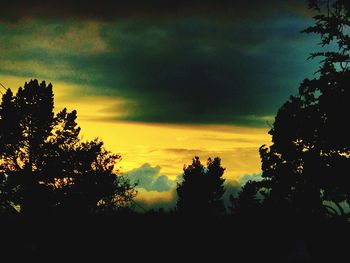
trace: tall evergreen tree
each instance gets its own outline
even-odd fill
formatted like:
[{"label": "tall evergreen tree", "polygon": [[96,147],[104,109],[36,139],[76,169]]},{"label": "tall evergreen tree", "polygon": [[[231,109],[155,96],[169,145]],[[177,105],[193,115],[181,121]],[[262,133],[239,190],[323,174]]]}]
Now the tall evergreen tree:
[{"label": "tall evergreen tree", "polygon": [[225,180],[223,176],[225,169],[221,166],[221,162],[220,158],[216,158],[213,160],[209,157],[206,168],[200,163],[199,157],[195,157],[191,165],[184,167],[183,180],[177,187],[178,200],[177,205],[177,211],[183,214],[193,216],[218,216],[222,215],[225,209],[222,197],[225,191],[223,184]]}]

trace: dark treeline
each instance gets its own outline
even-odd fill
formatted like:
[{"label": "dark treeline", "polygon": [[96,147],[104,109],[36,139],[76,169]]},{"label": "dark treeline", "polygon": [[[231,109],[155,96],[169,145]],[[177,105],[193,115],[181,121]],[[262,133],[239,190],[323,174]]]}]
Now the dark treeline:
[{"label": "dark treeline", "polygon": [[105,261],[104,257],[116,260],[126,256],[130,260],[184,260],[184,257],[220,261],[226,258],[239,262],[348,262],[350,188],[350,127],[348,123],[350,96],[350,30],[350,6],[348,1],[325,1],[309,0],[309,7],[317,12],[314,25],[303,32],[320,34],[322,46],[331,46],[330,51],[313,53],[310,58],[323,57],[314,79],[306,79],[301,83],[298,94],[292,97],[279,109],[271,131],[272,145],[260,147],[262,166],[262,180],[246,182],[237,196],[231,196],[231,204],[227,210],[223,203],[224,185],[224,169],[219,158],[209,159],[204,166],[197,156],[184,170],[182,182],[177,185],[178,202],[169,213],[162,210],[138,213],[133,210],[133,200],[137,193],[136,186],[114,168],[121,157],[106,150],[101,140],[83,141],[79,138],[80,129],[76,123],[77,111],[68,112],[66,108],[54,115],[53,86],[33,80],[27,83],[14,94],[9,88],[4,92],[0,109],[0,193],[1,241],[0,254],[15,261],[23,255],[25,259],[64,260],[82,260],[96,255],[99,261]]}]

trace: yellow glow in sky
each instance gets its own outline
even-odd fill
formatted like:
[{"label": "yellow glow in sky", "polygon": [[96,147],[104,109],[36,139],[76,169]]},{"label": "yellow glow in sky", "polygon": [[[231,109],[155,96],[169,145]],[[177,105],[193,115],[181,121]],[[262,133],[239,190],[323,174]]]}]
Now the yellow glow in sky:
[{"label": "yellow glow in sky", "polygon": [[160,165],[161,169],[161,173],[173,178],[182,173],[183,164],[190,164],[193,156],[200,156],[204,163],[208,157],[213,157],[218,156],[222,158],[223,165],[227,168],[226,175],[227,179],[237,179],[243,175],[257,173],[260,171],[260,161],[258,153],[258,148],[263,144],[268,142],[269,138],[265,129],[246,129],[230,126],[223,126],[181,125],[113,122],[80,121],[80,125],[82,128],[82,134],[89,139],[98,136],[105,142],[107,148],[122,155],[123,160],[120,164],[124,172],[140,166],[145,163],[149,163],[153,166]]},{"label": "yellow glow in sky", "polygon": [[[182,171],[184,164],[190,164],[193,157],[198,155],[204,164],[208,157],[221,157],[222,165],[226,168],[225,177],[227,181],[237,181],[241,176],[259,173],[261,168],[258,150],[262,144],[269,144],[271,139],[267,132],[268,128],[259,129],[255,128],[246,128],[227,125],[191,125],[159,124],[113,121],[124,114],[129,114],[125,109],[130,103],[110,97],[78,96],[84,90],[80,86],[63,83],[54,83],[55,108],[56,112],[67,106],[70,111],[74,109],[78,110],[78,123],[82,129],[81,136],[86,140],[98,137],[104,141],[107,149],[111,151],[122,155],[122,161],[118,164],[124,174],[147,163],[153,166],[161,166],[160,175],[165,175],[174,180]],[[30,79],[23,78],[0,76],[0,82],[15,90]],[[171,193],[163,193],[149,192],[141,190],[140,194],[145,202],[150,202],[151,198],[168,200]],[[120,115],[115,115],[114,111],[110,111],[112,106]]]}]

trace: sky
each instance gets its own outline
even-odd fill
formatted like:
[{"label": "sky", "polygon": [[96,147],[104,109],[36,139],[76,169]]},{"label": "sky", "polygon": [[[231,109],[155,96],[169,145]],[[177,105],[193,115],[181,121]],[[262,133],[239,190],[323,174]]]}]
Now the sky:
[{"label": "sky", "polygon": [[311,15],[304,0],[268,0],[264,1],[218,0],[173,0],[85,1],[52,0],[44,1],[37,0],[19,1],[14,0],[1,4],[0,17],[0,83],[15,90],[31,79],[44,80],[53,84],[55,96],[55,107],[57,111],[65,107],[78,110],[78,122],[82,129],[82,139],[101,138],[105,143],[106,148],[123,156],[118,166],[123,173],[139,183],[137,200],[141,206],[165,206],[174,203],[176,182],[180,179],[184,164],[190,164],[193,156],[199,156],[204,164],[208,157],[220,156],[225,170],[227,193],[236,193],[239,185],[260,174],[260,161],[258,150],[262,144],[269,144],[271,140],[268,133],[278,109],[289,96],[296,93],[300,82],[307,77],[312,77],[317,68],[317,62],[305,60],[314,49],[319,39],[299,32],[312,24]]}]

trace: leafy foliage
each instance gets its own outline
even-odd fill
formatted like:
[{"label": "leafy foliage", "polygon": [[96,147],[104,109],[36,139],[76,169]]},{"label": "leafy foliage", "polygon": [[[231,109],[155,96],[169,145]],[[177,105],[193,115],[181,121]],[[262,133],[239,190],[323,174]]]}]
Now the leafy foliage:
[{"label": "leafy foliage", "polygon": [[318,14],[314,16],[315,24],[304,30],[305,33],[314,33],[320,35],[321,39],[320,45],[323,47],[328,46],[336,46],[336,48],[332,48],[328,51],[322,52],[316,52],[311,54],[310,58],[320,57],[324,57],[323,66],[335,65],[345,72],[348,68],[350,60],[350,38],[349,34],[350,26],[350,3],[346,0],[309,0],[309,8],[316,10]]},{"label": "leafy foliage", "polygon": [[[350,178],[345,174],[350,166],[350,141],[348,136],[350,129],[346,115],[349,111],[350,91],[348,86],[350,82],[350,71],[348,67],[350,46],[348,26],[349,26],[349,4],[343,1],[310,1],[310,6],[322,13],[315,17],[315,26],[309,28],[304,32],[320,34],[323,46],[330,45],[333,40],[337,41],[338,50],[333,52],[319,53],[311,55],[315,57],[321,55],[325,57],[321,68],[319,77],[311,80],[306,79],[301,83],[298,96],[292,96],[278,111],[273,128],[269,132],[272,136],[272,146],[261,146],[260,151],[264,179],[259,185],[259,191],[265,194],[265,205],[273,206],[276,210],[281,211],[287,210],[296,214],[309,215],[318,215],[326,213],[325,201],[332,202],[331,211],[337,208],[339,214],[344,215],[344,211],[340,203],[345,202],[350,203]],[[323,13],[324,3],[327,10]]]},{"label": "leafy foliage", "polygon": [[114,169],[116,162],[120,160],[120,156],[106,151],[103,147],[103,142],[97,139],[82,143],[79,138],[80,129],[76,122],[77,115],[76,111],[68,112],[64,109],[56,114],[52,112],[54,108],[52,86],[42,82],[40,85],[36,79],[27,83],[14,95],[9,88],[4,95],[0,108],[0,150],[1,196],[6,194],[7,198],[2,201],[2,207],[17,206],[21,212],[26,214],[49,213],[84,213],[120,207],[128,204],[136,194],[134,187],[124,178],[118,175]]}]

